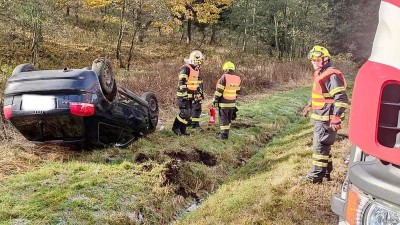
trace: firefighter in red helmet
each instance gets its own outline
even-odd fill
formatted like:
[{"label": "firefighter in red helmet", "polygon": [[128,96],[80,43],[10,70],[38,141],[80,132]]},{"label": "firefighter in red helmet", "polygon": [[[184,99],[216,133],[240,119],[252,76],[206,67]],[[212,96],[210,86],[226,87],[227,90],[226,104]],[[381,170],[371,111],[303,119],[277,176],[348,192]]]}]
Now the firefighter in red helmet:
[{"label": "firefighter in red helmet", "polygon": [[224,63],[222,68],[224,73],[221,77],[217,82],[216,86],[216,90],[214,96],[214,107],[219,108],[219,118],[220,128],[219,139],[228,139],[232,119],[235,119],[237,110],[236,106],[236,102],[237,94],[240,90],[241,80],[239,76],[235,74],[235,66],[230,60]]},{"label": "firefighter in red helmet", "polygon": [[314,46],[308,54],[308,58],[311,62],[315,71],[313,75],[314,83],[313,81],[312,95],[310,103],[303,112],[303,115],[307,115],[308,111],[312,110],[311,118],[314,123],[312,168],[304,178],[304,179],[313,183],[321,183],[324,178],[331,179],[330,174],[333,168],[332,162],[331,147],[334,143],[336,139],[337,131],[342,128],[342,122],[345,110],[348,108],[348,97],[346,91],[346,81],[343,73],[333,67],[331,60],[331,56],[329,52],[325,47],[319,46]]},{"label": "firefighter in red helmet", "polygon": [[179,73],[178,78],[178,82],[177,99],[180,112],[176,117],[172,127],[172,131],[177,135],[188,135],[186,129],[189,122],[191,119],[193,128],[199,127],[199,120],[201,112],[201,103],[203,99],[203,86],[201,77],[200,73],[200,69],[204,61],[204,56],[202,52],[195,50],[190,53],[189,58],[185,60],[186,64],[181,67]]}]

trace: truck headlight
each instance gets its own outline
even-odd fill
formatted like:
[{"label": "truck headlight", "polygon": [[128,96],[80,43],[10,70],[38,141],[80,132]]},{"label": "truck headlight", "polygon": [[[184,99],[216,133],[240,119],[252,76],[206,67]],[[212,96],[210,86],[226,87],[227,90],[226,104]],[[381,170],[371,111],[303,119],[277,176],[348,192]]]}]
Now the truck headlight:
[{"label": "truck headlight", "polygon": [[373,225],[387,224],[390,225],[396,225],[400,224],[400,208],[387,204],[382,204],[377,202],[373,202],[368,208],[366,212],[365,220],[364,224]]}]

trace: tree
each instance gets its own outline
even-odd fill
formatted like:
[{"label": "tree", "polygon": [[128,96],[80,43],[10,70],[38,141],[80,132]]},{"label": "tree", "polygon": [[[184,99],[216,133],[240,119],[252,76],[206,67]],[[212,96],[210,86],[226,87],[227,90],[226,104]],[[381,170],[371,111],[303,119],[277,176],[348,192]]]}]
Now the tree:
[{"label": "tree", "polygon": [[117,45],[116,50],[116,57],[119,62],[119,64],[120,68],[121,68],[125,67],[123,65],[121,51],[122,43],[124,28],[125,14],[126,4],[126,0],[123,0],[120,12],[120,21],[118,37]]},{"label": "tree", "polygon": [[329,10],[327,6],[327,0],[239,0],[235,2],[225,16],[224,14],[223,25],[236,35],[230,35],[233,40],[232,42],[235,46],[239,46],[243,52],[252,50],[258,53],[274,56],[280,59],[285,58],[304,56],[307,46],[322,42],[327,43],[324,32],[326,28],[331,26],[332,22],[327,18]]},{"label": "tree", "polygon": [[153,22],[161,20],[160,16],[162,16],[162,9],[159,8],[162,4],[161,0],[135,0],[130,7],[131,15],[130,13],[131,18],[132,30],[131,34],[130,47],[128,52],[127,65],[127,70],[129,71],[131,67],[131,63],[133,58],[133,51],[135,44],[135,40],[137,36],[139,40],[142,43],[144,38],[145,33]]},{"label": "tree", "polygon": [[329,6],[332,10],[330,11],[329,16],[333,21],[333,26],[327,31],[331,36],[329,43],[335,53],[343,52],[347,52],[351,54],[356,62],[361,63],[367,59],[370,53],[374,35],[377,26],[379,5],[381,1],[377,0],[369,1],[364,0],[360,1],[354,0],[339,1],[329,0]]},{"label": "tree", "polygon": [[19,23],[21,27],[23,27],[25,31],[29,31],[31,41],[30,45],[31,57],[31,62],[36,65],[36,59],[37,59],[40,46],[43,40],[43,34],[42,36],[43,27],[48,20],[49,14],[46,6],[50,3],[46,0],[42,1],[34,0],[29,0],[25,1],[19,0],[9,1],[7,6],[10,11],[10,17]]},{"label": "tree", "polygon": [[84,2],[84,6],[90,8],[103,8],[108,6],[114,2],[113,0],[83,0]]},{"label": "tree", "polygon": [[173,15],[182,25],[186,22],[187,26],[187,38],[186,42],[190,43],[192,39],[192,26],[194,22],[201,24],[213,24],[217,23],[220,16],[221,12],[232,4],[232,0],[164,0]]}]

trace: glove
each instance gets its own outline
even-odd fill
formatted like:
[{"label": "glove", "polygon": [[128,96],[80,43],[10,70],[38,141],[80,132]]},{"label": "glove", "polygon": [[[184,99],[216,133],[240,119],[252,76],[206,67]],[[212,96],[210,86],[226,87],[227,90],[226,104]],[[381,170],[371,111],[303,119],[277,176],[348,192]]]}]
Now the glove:
[{"label": "glove", "polygon": [[312,106],[309,105],[305,106],[301,114],[302,116],[306,117],[311,109],[311,107]]},{"label": "glove", "polygon": [[213,107],[216,108],[218,108],[219,105],[217,101],[214,101],[213,103]]},{"label": "glove", "polygon": [[342,127],[342,126],[340,117],[336,116],[333,116],[330,121],[330,127],[331,127],[333,131],[337,131],[343,128]]}]

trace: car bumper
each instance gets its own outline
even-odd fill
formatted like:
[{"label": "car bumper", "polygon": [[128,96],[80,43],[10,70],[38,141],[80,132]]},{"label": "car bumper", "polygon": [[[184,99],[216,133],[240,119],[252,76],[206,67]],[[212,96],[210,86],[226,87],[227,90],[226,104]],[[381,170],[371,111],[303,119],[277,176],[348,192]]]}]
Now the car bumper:
[{"label": "car bumper", "polygon": [[331,210],[341,218],[344,218],[345,214],[345,200],[340,197],[340,194],[334,194],[331,200]]}]

